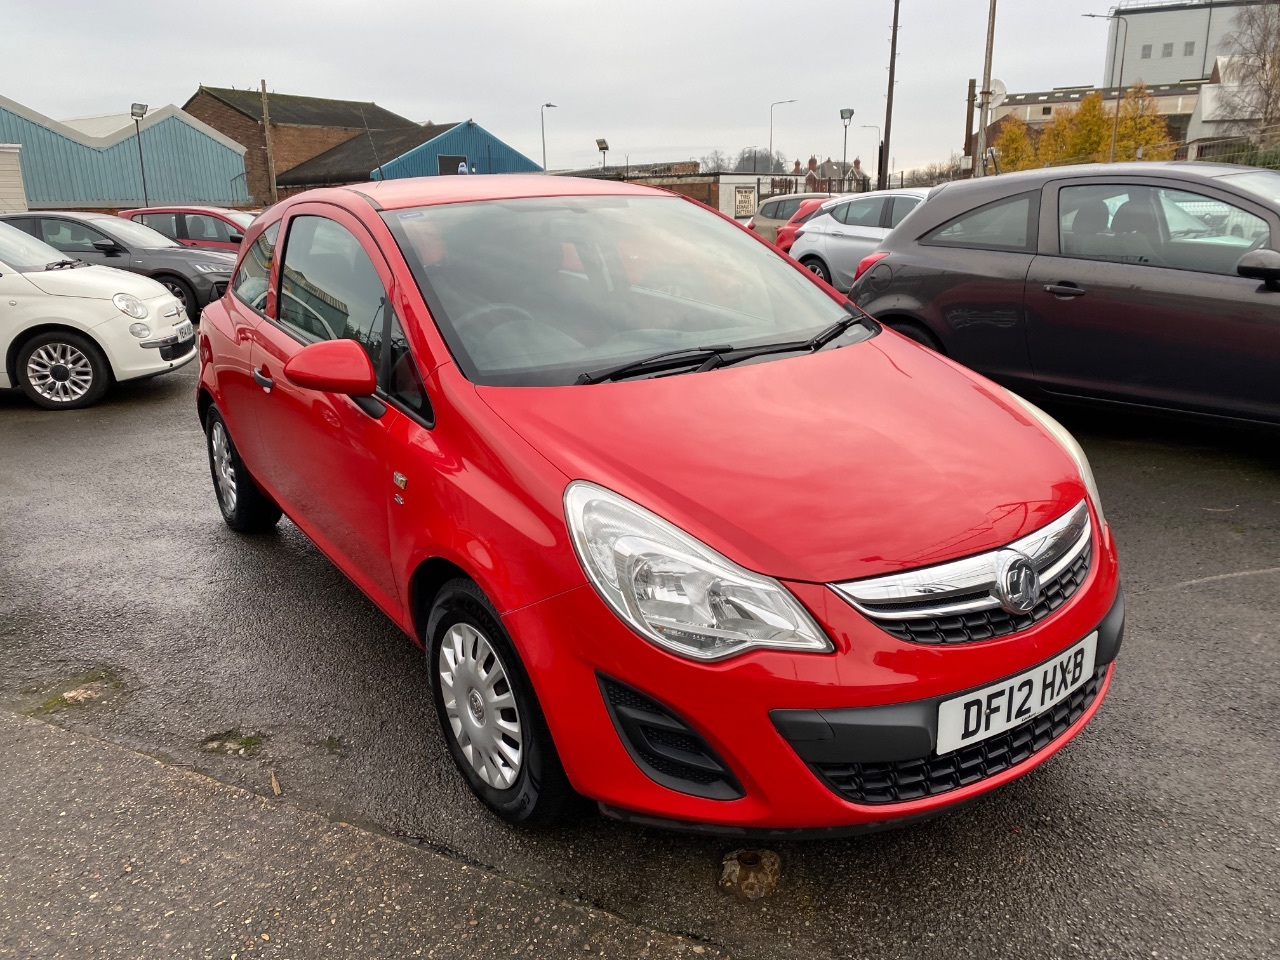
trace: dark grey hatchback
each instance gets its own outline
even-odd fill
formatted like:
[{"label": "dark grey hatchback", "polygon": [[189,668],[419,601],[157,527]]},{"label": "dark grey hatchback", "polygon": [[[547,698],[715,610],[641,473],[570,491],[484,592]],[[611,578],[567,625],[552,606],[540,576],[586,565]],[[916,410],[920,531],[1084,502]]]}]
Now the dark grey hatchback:
[{"label": "dark grey hatchback", "polygon": [[1280,251],[1280,172],[1238,166],[1171,162],[1096,165],[1028,171],[948,184],[936,189],[860,266],[850,296],[859,306],[889,326],[1020,392],[1280,423]]}]

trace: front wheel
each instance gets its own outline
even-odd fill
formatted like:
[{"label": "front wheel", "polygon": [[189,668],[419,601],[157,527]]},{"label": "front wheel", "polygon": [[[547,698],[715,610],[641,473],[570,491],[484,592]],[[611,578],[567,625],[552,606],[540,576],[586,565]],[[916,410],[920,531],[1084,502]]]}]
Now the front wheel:
[{"label": "front wheel", "polygon": [[206,438],[211,472],[220,510],[227,525],[238,532],[249,533],[269,531],[277,524],[282,514],[280,508],[264,495],[245,467],[232,441],[224,421],[216,409],[211,408],[206,417]]},{"label": "front wheel", "polygon": [[465,578],[447,582],[438,595],[427,624],[425,642],[434,700],[448,750],[473,793],[501,818],[512,825],[541,826],[562,820],[578,800],[569,784],[527,674],[494,608],[476,584]]},{"label": "front wheel", "polygon": [[177,298],[187,317],[194,323],[199,319],[199,309],[194,292],[186,282],[174,277],[165,276],[158,279],[161,283],[173,296]]},{"label": "front wheel", "polygon": [[802,265],[820,279],[829,284],[831,283],[831,278],[829,270],[823,262],[815,257],[810,257],[801,261]]},{"label": "front wheel", "polygon": [[106,394],[111,376],[108,362],[96,344],[86,336],[68,331],[55,330],[39,334],[27,340],[18,351],[16,365],[18,385],[29,399],[45,409],[65,410],[82,408],[97,402]]}]

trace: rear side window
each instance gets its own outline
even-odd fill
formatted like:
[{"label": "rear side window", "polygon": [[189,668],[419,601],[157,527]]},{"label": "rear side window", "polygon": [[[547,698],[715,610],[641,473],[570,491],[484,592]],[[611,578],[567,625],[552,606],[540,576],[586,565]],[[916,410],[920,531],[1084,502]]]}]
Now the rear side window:
[{"label": "rear side window", "polygon": [[152,214],[144,214],[134,218],[138,222],[159,232],[170,239],[177,240],[176,213],[154,213]]},{"label": "rear side window", "polygon": [[965,248],[1032,252],[1035,241],[1034,215],[1039,207],[1032,202],[1038,194],[1026,193],[990,203],[967,212],[936,228],[920,239],[921,244]]},{"label": "rear side window", "polygon": [[896,227],[905,217],[913,209],[922,201],[919,197],[899,196],[892,199],[892,210],[890,218],[889,227],[892,228]]},{"label": "rear side window", "polygon": [[880,225],[885,203],[885,198],[869,198],[850,202],[837,209],[835,216],[840,222],[853,226],[876,227]]},{"label": "rear side window", "polygon": [[220,218],[204,214],[184,214],[187,236],[190,240],[196,240],[222,242],[231,242],[232,227]]},{"label": "rear side window", "polygon": [[278,316],[282,326],[306,341],[346,338],[355,340],[364,347],[376,369],[381,361],[382,317],[386,296],[382,283],[368,255],[356,237],[340,224],[323,217],[297,216],[291,222],[282,262]]},{"label": "rear side window", "polygon": [[780,202],[776,218],[789,220],[794,214],[802,201],[801,197]]},{"label": "rear side window", "polygon": [[266,301],[279,227],[278,222],[266,228],[243,257],[232,282],[232,290],[236,298],[260,314],[265,315]]}]

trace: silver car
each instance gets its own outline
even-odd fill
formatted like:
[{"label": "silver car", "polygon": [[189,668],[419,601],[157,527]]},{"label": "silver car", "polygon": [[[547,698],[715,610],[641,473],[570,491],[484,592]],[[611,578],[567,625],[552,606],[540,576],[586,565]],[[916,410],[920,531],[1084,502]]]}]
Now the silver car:
[{"label": "silver car", "polygon": [[799,232],[790,251],[792,257],[842,292],[847,292],[853,283],[855,271],[860,261],[875,250],[894,227],[913,209],[927,197],[930,188],[904,188],[834,198],[821,206],[819,213],[807,222]]}]

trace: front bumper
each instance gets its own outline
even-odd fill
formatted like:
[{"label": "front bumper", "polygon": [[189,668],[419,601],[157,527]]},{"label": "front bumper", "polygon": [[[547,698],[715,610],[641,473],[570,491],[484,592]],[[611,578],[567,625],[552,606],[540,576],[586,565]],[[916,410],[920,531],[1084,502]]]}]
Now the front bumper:
[{"label": "front bumper", "polygon": [[[999,639],[950,647],[912,644],[887,635],[826,586],[800,583],[786,584],[824,627],[838,649],[832,655],[801,655],[759,651],[718,663],[694,663],[657,649],[623,626],[588,584],[503,617],[524,658],[566,771],[576,789],[600,803],[605,813],[639,822],[738,835],[859,832],[926,817],[968,801],[1033,769],[1070,741],[1094,716],[1107,692],[1123,632],[1124,608],[1111,533],[1106,527],[1087,580],[1062,608],[1030,629]],[[944,792],[899,802],[850,802],[816,765],[816,744],[826,744],[829,762],[918,762],[929,756],[936,742],[937,702],[1032,669],[1095,630],[1099,630],[1096,691],[1055,736],[1024,757]],[[626,685],[661,705],[707,747],[706,753],[727,768],[741,792],[733,800],[698,796],[648,775],[624,741],[602,693],[601,676]],[[797,722],[819,715],[831,738],[816,724]]]},{"label": "front bumper", "polygon": [[176,301],[170,297],[148,301],[149,315],[145,321],[152,329],[151,335],[141,341],[128,332],[130,317],[116,316],[92,329],[93,334],[104,350],[111,365],[114,378],[118,381],[152,377],[177,369],[192,361],[196,356],[194,331],[183,340],[180,331],[185,327],[190,329],[190,322],[180,309]]}]

